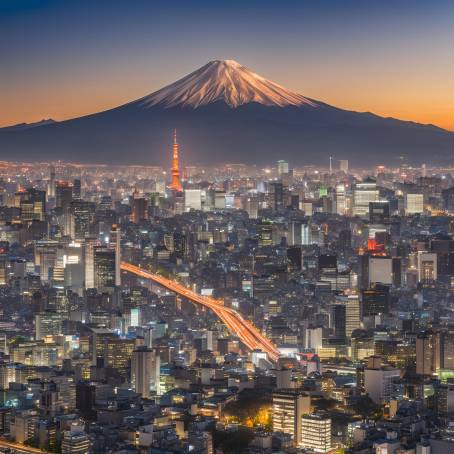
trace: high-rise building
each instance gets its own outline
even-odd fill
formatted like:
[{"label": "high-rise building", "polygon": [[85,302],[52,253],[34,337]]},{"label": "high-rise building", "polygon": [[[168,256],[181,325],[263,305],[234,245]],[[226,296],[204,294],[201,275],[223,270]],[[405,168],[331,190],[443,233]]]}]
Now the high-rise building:
[{"label": "high-rise building", "polygon": [[65,210],[69,207],[72,201],[73,196],[72,187],[68,182],[64,181],[59,181],[56,185],[56,207]]},{"label": "high-rise building", "polygon": [[369,358],[368,364],[364,371],[364,384],[365,390],[376,404],[382,405],[390,400],[392,396],[393,384],[394,380],[399,379],[401,373],[399,369],[389,366],[383,365],[381,357],[374,356]]},{"label": "high-rise building", "polygon": [[331,450],[332,446],[331,423],[331,419],[327,414],[317,413],[305,414],[302,416],[301,427],[301,439],[299,446],[303,448],[309,449],[317,453],[326,453]]},{"label": "high-rise building", "polygon": [[416,193],[407,193],[405,196],[405,215],[419,214],[424,212],[424,195]]},{"label": "high-rise building", "polygon": [[84,249],[85,279],[85,288],[87,289],[95,287],[95,269],[94,265],[95,247],[99,246],[98,238],[93,236],[94,237],[86,237],[84,241]]},{"label": "high-rise building", "polygon": [[289,173],[289,166],[288,162],[283,160],[279,160],[278,162],[277,160],[277,166],[278,174],[280,177]]},{"label": "high-rise building", "polygon": [[48,198],[54,198],[55,196],[55,176],[56,178],[55,167],[52,165],[51,164],[49,171],[50,169],[50,178],[48,182],[48,187],[47,194]]},{"label": "high-rise building", "polygon": [[290,389],[286,390],[282,389],[274,392],[272,399],[272,410],[273,432],[280,432],[288,434],[292,436],[294,444],[298,445],[301,439],[301,434],[302,430],[301,425],[303,415],[311,412],[311,398],[300,391],[295,389]]},{"label": "high-rise building", "polygon": [[94,248],[94,287],[101,290],[113,289],[115,286],[116,266],[115,259],[115,251],[110,249],[99,246]]},{"label": "high-rise building", "polygon": [[276,181],[269,184],[269,188],[270,200],[271,208],[275,210],[281,210],[284,206],[284,189],[282,181]]},{"label": "high-rise building", "polygon": [[138,223],[142,220],[148,219],[148,202],[146,198],[140,196],[138,191],[136,187],[131,200],[131,208],[132,212],[131,219],[133,223]]},{"label": "high-rise building", "polygon": [[171,174],[171,181],[170,188],[175,191],[180,192],[182,191],[182,187],[180,179],[179,160],[179,145],[177,141],[177,133],[175,128],[174,132],[172,165]]},{"label": "high-rise building", "polygon": [[417,335],[416,341],[416,373],[425,376],[431,376],[440,368],[444,367],[444,358],[443,349],[444,345],[442,332],[428,331]]},{"label": "high-rise building", "polygon": [[369,215],[370,202],[378,201],[379,196],[379,192],[377,188],[376,181],[371,178],[367,178],[362,182],[358,183],[354,186],[353,193],[353,215],[363,217],[365,217]]},{"label": "high-rise building", "polygon": [[19,200],[19,207],[21,211],[21,221],[24,223],[30,222],[36,220],[43,221],[45,217],[46,207],[46,192],[33,188],[28,188],[27,190],[17,193]]},{"label": "high-rise building", "polygon": [[199,189],[185,189],[184,192],[184,199],[185,211],[196,210],[201,210],[202,208],[202,197],[201,190]]},{"label": "high-rise building", "polygon": [[95,204],[92,202],[84,201],[79,199],[71,202],[71,213],[73,217],[74,221],[74,240],[84,240],[90,233],[90,228],[93,221],[94,216],[95,212]]},{"label": "high-rise building", "polygon": [[344,184],[340,184],[336,186],[335,192],[335,196],[336,214],[341,215],[346,215],[347,213],[346,195],[345,188]]},{"label": "high-rise building", "polygon": [[139,346],[132,352],[131,369],[131,381],[135,391],[141,394],[143,398],[150,398],[153,393],[159,394],[160,374],[160,358],[155,351],[145,346]]},{"label": "high-rise building", "polygon": [[74,179],[73,182],[73,200],[80,200],[81,198],[81,180],[79,179]]},{"label": "high-rise building", "polygon": [[63,316],[61,313],[53,312],[42,312],[35,315],[35,340],[41,340],[47,336],[53,336],[60,335],[62,331]]},{"label": "high-rise building", "polygon": [[429,284],[435,282],[437,279],[437,254],[423,251],[418,251],[418,279],[420,283]]},{"label": "high-rise building", "polygon": [[120,269],[121,263],[121,233],[120,228],[117,224],[113,224],[110,232],[109,241],[109,248],[115,252],[115,286],[121,286],[121,267]]}]

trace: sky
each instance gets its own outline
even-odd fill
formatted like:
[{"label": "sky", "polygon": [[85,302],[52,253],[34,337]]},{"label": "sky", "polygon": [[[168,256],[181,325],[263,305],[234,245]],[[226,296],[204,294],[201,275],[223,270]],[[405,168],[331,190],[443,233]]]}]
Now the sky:
[{"label": "sky", "polygon": [[234,59],[261,75],[303,95],[343,108],[438,125],[454,131],[454,2],[450,0],[337,0],[260,0],[191,1],[127,0],[0,0],[0,126],[51,118],[61,120],[105,110],[144,96],[170,83],[214,59]]}]

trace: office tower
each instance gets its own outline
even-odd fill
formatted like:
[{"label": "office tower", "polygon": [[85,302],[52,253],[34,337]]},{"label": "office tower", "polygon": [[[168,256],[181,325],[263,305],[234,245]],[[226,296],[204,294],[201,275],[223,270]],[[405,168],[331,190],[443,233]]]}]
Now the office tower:
[{"label": "office tower", "polygon": [[79,179],[74,179],[73,182],[73,200],[80,200],[81,198],[81,180]]},{"label": "office tower", "polygon": [[342,184],[340,184],[336,186],[335,192],[335,196],[336,214],[341,215],[346,215],[347,213],[346,196],[345,190],[345,186]]},{"label": "office tower", "polygon": [[301,427],[301,441],[299,444],[300,447],[312,450],[317,453],[326,453],[331,450],[332,446],[331,423],[331,419],[327,414],[317,413],[305,414],[302,416]]},{"label": "office tower", "polygon": [[406,215],[419,214],[424,212],[424,195],[422,194],[411,193],[407,193],[404,200],[405,206],[404,204],[405,213]]},{"label": "office tower", "polygon": [[135,343],[135,339],[126,339],[115,336],[106,336],[104,339],[103,351],[104,367],[109,367],[118,371],[119,374],[125,377],[128,375],[128,367],[129,369],[132,354],[136,346]]},{"label": "office tower", "polygon": [[341,295],[336,295],[336,303],[340,304],[345,306],[345,336],[349,339],[354,331],[361,328],[361,308],[359,299],[358,295],[354,294],[349,294],[348,293]]},{"label": "office tower", "polygon": [[301,425],[302,415],[310,413],[311,409],[311,401],[310,397],[295,389],[290,389],[288,390],[278,390],[273,392],[272,401],[272,410],[273,432],[280,432],[288,434],[292,436],[294,444],[298,445],[301,439]]},{"label": "office tower", "polygon": [[425,376],[432,376],[437,370],[437,369],[445,367],[444,362],[444,351],[443,353],[444,342],[442,333],[433,331],[426,331],[426,332],[418,334],[416,341],[416,373]]},{"label": "office tower", "polygon": [[349,161],[347,160],[339,160],[339,170],[344,172],[347,173],[348,173],[349,167]]},{"label": "office tower", "polygon": [[335,304],[333,307],[334,330],[334,334],[337,339],[344,340],[346,339],[346,306],[342,304]]},{"label": "office tower", "polygon": [[377,404],[382,405],[389,402],[392,396],[392,385],[394,381],[400,378],[401,372],[399,369],[390,366],[384,365],[381,358],[376,356],[374,356],[369,358],[368,364],[364,371],[364,386],[366,393],[368,393],[371,399]]},{"label": "office tower", "polygon": [[380,283],[390,285],[392,285],[393,277],[392,262],[392,258],[384,256],[369,256],[368,264],[369,274],[369,278],[368,287],[372,283]]},{"label": "office tower", "polygon": [[99,246],[99,240],[95,237],[86,237],[84,241],[84,253],[85,275],[85,288],[87,289],[95,287],[95,270],[94,265],[95,247]]},{"label": "office tower", "polygon": [[373,201],[375,202],[370,202],[369,207],[369,219],[372,224],[385,224],[389,222],[390,216],[390,210],[388,201]]},{"label": "office tower", "polygon": [[310,226],[311,225],[305,224],[302,225],[301,236],[301,243],[303,246],[307,246],[312,244],[312,234]]},{"label": "office tower", "polygon": [[201,190],[199,189],[185,189],[184,192],[184,203],[185,207],[184,210],[186,211],[197,210],[201,210],[202,208],[202,199]]},{"label": "office tower", "polygon": [[35,220],[42,221],[45,219],[46,205],[46,192],[32,188],[28,188],[26,191],[22,191],[16,194],[19,199],[19,207],[21,211],[21,222],[26,223],[31,222]]},{"label": "office tower", "polygon": [[379,196],[379,192],[376,185],[376,181],[371,178],[367,178],[362,182],[358,183],[354,186],[353,193],[353,215],[356,216],[365,217],[369,215],[369,206],[370,202],[378,201]]},{"label": "office tower", "polygon": [[159,395],[160,373],[160,357],[151,349],[145,346],[140,346],[135,349],[132,354],[131,367],[131,382],[133,387],[136,392],[141,394],[143,398],[150,398],[155,393]]},{"label": "office tower", "polygon": [[70,209],[71,213],[73,217],[74,227],[74,239],[79,241],[83,240],[90,234],[91,226],[93,222],[95,213],[95,204],[91,202],[80,200],[75,200],[71,202]]},{"label": "office tower", "polygon": [[418,251],[418,281],[425,284],[430,284],[436,281],[438,276],[437,271],[437,254],[423,251]]},{"label": "office tower", "polygon": [[110,232],[109,239],[109,248],[115,252],[115,286],[121,286],[121,233],[120,228],[117,224],[113,224]]},{"label": "office tower", "polygon": [[289,246],[297,246],[302,244],[302,229],[303,223],[300,221],[292,221],[289,225],[289,229],[287,242]]},{"label": "office tower", "polygon": [[173,150],[172,164],[171,175],[171,183],[170,188],[175,191],[180,192],[182,191],[182,187],[180,179],[179,160],[179,146],[177,140],[176,128],[174,131]]},{"label": "office tower", "polygon": [[131,221],[134,223],[138,223],[142,220],[148,219],[148,203],[146,198],[140,197],[137,187],[134,191],[131,201],[131,208],[132,212]]},{"label": "office tower", "polygon": [[283,160],[279,160],[278,162],[277,160],[277,168],[279,177],[280,177],[289,173],[289,166],[288,162]]},{"label": "office tower", "polygon": [[281,210],[284,206],[284,189],[282,181],[276,181],[269,184],[270,204],[272,209],[277,210]]},{"label": "office tower", "polygon": [[68,182],[64,181],[59,181],[56,185],[56,208],[61,208],[63,211],[70,207],[72,200],[73,195],[72,190],[72,186],[70,186]]},{"label": "office tower", "polygon": [[94,287],[101,291],[114,288],[115,286],[116,271],[115,260],[115,251],[102,247],[98,246],[94,248]]},{"label": "office tower", "polygon": [[54,267],[56,266],[57,260],[57,251],[59,246],[59,242],[54,240],[41,240],[35,242],[34,253],[35,261],[35,265],[39,270],[40,277],[41,281],[46,283],[51,281],[53,274]]},{"label": "office tower", "polygon": [[71,423],[69,430],[65,430],[63,434],[63,438],[61,446],[61,450],[62,454],[88,454],[90,451],[91,443],[89,438],[84,429],[84,423],[80,421]]},{"label": "office tower", "polygon": [[61,335],[62,331],[63,316],[61,313],[53,312],[47,311],[49,312],[41,312],[35,315],[35,340],[41,340],[47,336],[54,336]]},{"label": "office tower", "polygon": [[250,194],[252,195],[247,195],[244,199],[243,205],[243,209],[248,213],[250,219],[257,219],[258,217],[259,203],[259,199],[257,195]]},{"label": "office tower", "polygon": [[307,328],[305,334],[305,349],[309,350],[313,350],[318,351],[316,350],[322,347],[323,339],[323,327],[313,327],[311,328]]},{"label": "office tower", "polygon": [[377,315],[382,314],[387,314],[389,311],[389,286],[381,285],[377,284],[370,288],[366,289],[362,291],[361,296],[361,308],[362,316],[365,317]]},{"label": "office tower", "polygon": [[55,176],[56,178],[55,167],[52,165],[51,164],[49,171],[50,169],[50,178],[48,182],[48,187],[47,194],[48,198],[54,198],[55,196]]}]

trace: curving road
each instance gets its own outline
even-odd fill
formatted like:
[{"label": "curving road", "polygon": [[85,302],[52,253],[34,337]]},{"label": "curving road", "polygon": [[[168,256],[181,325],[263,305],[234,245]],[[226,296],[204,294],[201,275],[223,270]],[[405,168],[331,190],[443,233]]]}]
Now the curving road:
[{"label": "curving road", "polygon": [[147,271],[135,265],[125,262],[121,262],[121,269],[136,275],[142,278],[150,280],[161,285],[169,290],[178,294],[194,302],[212,310],[228,328],[232,334],[236,336],[251,350],[261,350],[267,353],[270,360],[275,361],[279,358],[279,353],[277,349],[253,324],[246,320],[236,311],[230,308],[224,306],[222,301],[209,297],[200,295],[175,281]]}]

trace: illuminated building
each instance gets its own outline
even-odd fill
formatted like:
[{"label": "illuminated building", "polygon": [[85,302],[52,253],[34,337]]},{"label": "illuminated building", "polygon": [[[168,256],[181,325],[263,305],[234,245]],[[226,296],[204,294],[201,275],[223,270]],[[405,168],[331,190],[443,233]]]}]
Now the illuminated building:
[{"label": "illuminated building", "polygon": [[87,454],[90,452],[90,448],[91,444],[88,436],[85,432],[83,423],[72,423],[69,430],[65,431],[64,432],[61,448],[62,454]]},{"label": "illuminated building", "polygon": [[135,189],[132,197],[131,204],[132,214],[131,219],[133,223],[138,223],[142,220],[148,219],[148,203],[146,198],[140,197],[137,189]]},{"label": "illuminated building", "polygon": [[115,263],[115,251],[104,247],[94,247],[94,287],[102,291],[111,288],[115,287],[116,270]]},{"label": "illuminated building", "polygon": [[277,160],[277,165],[278,175],[281,176],[284,174],[288,174],[289,172],[289,166],[288,162],[283,160],[279,160],[278,162]]},{"label": "illuminated building", "polygon": [[138,347],[132,352],[131,367],[131,382],[133,387],[136,392],[141,394],[143,398],[150,398],[153,392],[159,394],[160,374],[160,357],[152,349],[145,347]]},{"label": "illuminated building", "polygon": [[437,280],[437,253],[430,253],[422,251],[418,251],[418,278],[419,282],[426,284],[432,283]]},{"label": "illuminated building", "polygon": [[85,288],[87,289],[95,287],[95,283],[94,260],[95,249],[99,244],[97,237],[86,237],[84,243],[84,251],[85,273]]},{"label": "illuminated building", "polygon": [[303,415],[311,412],[311,401],[310,397],[295,389],[282,390],[284,389],[273,392],[272,403],[272,410],[273,432],[279,432],[288,434],[292,436],[294,444],[297,445],[301,439],[301,433],[302,429],[301,424]]},{"label": "illuminated building", "polygon": [[175,191],[180,192],[182,191],[182,186],[180,181],[179,158],[179,146],[177,140],[177,135],[176,130],[174,130],[173,153],[172,161],[171,176],[171,181],[170,188]]},{"label": "illuminated building", "polygon": [[56,187],[56,207],[64,210],[69,207],[72,201],[73,194],[72,191],[72,186],[70,186],[68,182],[64,181],[58,181]]},{"label": "illuminated building", "polygon": [[53,312],[43,312],[35,315],[35,339],[40,340],[47,336],[52,336],[61,334],[62,330],[62,325],[63,319],[62,314]]},{"label": "illuminated building", "polygon": [[330,450],[332,446],[331,435],[331,419],[328,415],[317,413],[313,414],[306,414],[302,416],[301,427],[301,441],[298,445],[304,448],[311,449],[315,452],[321,453],[325,453]]},{"label": "illuminated building", "polygon": [[110,232],[109,241],[109,248],[114,251],[115,255],[115,285],[120,287],[121,283],[121,271],[120,267],[121,261],[121,233],[120,228],[117,224],[113,224]]},{"label": "illuminated building", "polygon": [[379,192],[376,186],[376,181],[372,179],[368,178],[362,182],[356,184],[353,190],[353,216],[359,216],[364,217],[369,215],[370,202],[378,201],[379,196]]},{"label": "illuminated building", "polygon": [[405,195],[405,214],[407,215],[418,214],[423,213],[424,209],[424,195],[422,194],[415,194],[409,193]]},{"label": "illuminated building", "polygon": [[374,402],[381,405],[388,402],[391,398],[393,381],[400,378],[400,369],[394,368],[390,366],[383,365],[381,357],[373,356],[369,358],[367,367],[364,370],[364,388]]},{"label": "illuminated building", "polygon": [[135,347],[135,339],[124,339],[114,336],[107,336],[104,340],[104,344],[103,348],[104,352],[104,367],[110,367],[117,370],[120,375],[127,375],[132,353]]}]

